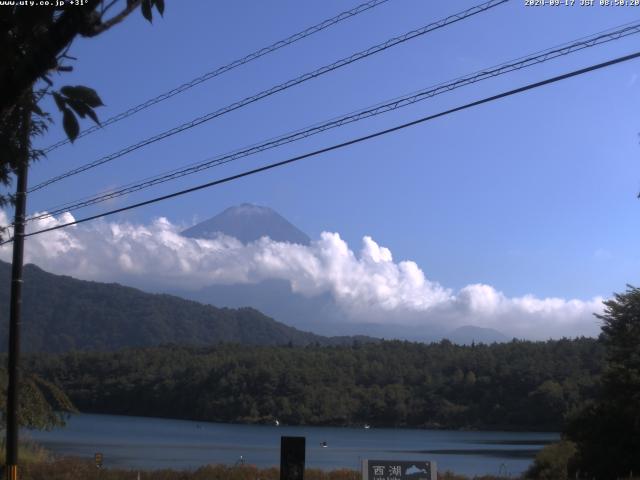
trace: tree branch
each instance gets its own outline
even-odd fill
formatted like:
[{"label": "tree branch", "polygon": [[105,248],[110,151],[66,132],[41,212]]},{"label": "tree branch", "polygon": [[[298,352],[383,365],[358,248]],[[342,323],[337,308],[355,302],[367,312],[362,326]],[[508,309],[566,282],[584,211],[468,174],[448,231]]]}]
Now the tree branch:
[{"label": "tree branch", "polygon": [[96,36],[106,31],[122,21],[133,11],[141,4],[141,0],[135,0],[129,4],[119,13],[107,21],[106,22],[102,22],[96,25],[89,31],[83,34],[83,36],[90,37]]},{"label": "tree branch", "polygon": [[101,15],[103,15],[116,4],[119,0],[112,0],[108,5],[104,5],[104,2],[102,8]]},{"label": "tree branch", "polygon": [[46,33],[30,40],[28,47],[29,53],[27,57],[13,66],[12,70],[5,73],[0,77],[0,120],[7,116],[22,93],[39,78],[46,74],[50,70],[56,68],[60,52],[64,52],[76,36],[94,37],[123,21],[130,13],[140,6],[141,0],[128,1],[126,7],[121,12],[104,22],[96,9],[100,5],[98,1],[88,4],[85,9],[72,8],[66,9],[51,25],[47,25]]}]

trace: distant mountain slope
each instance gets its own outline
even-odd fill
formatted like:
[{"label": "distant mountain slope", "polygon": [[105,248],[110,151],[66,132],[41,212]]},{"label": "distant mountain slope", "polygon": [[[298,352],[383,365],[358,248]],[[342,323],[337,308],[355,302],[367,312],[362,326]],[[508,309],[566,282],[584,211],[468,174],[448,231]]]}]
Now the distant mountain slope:
[{"label": "distant mountain slope", "polygon": [[[367,341],[367,337],[325,337],[301,331],[278,322],[251,308],[231,309],[215,307],[164,294],[151,294],[121,285],[84,281],[48,273],[33,265],[26,265],[25,270],[25,281],[23,292],[22,344],[25,351],[59,352],[73,350],[112,350],[124,347],[161,345],[170,343],[184,345],[209,345],[221,342],[233,342],[256,345],[281,345],[291,343],[296,345],[319,344],[351,344],[354,340]],[[6,351],[9,307],[10,265],[0,261],[0,351]]]},{"label": "distant mountain slope", "polygon": [[305,245],[310,244],[310,238],[305,234],[272,209],[265,207],[249,204],[243,204],[238,206],[230,207],[214,217],[183,231],[182,235],[193,238],[213,238],[220,233],[234,237],[245,243],[251,242],[267,236],[276,241],[294,243]]},{"label": "distant mountain slope", "polygon": [[444,336],[452,342],[461,345],[469,345],[473,343],[482,343],[487,344],[507,342],[511,340],[508,337],[499,331],[494,329],[474,326],[472,325],[466,325],[460,327]]},{"label": "distant mountain slope", "polygon": [[250,306],[279,321],[299,329],[326,336],[345,335],[350,336],[365,332],[369,336],[388,339],[406,339],[423,342],[440,341],[447,331],[438,326],[430,325],[426,321],[421,325],[408,326],[380,323],[358,323],[351,320],[346,312],[338,305],[329,291],[316,296],[306,296],[292,291],[290,284],[287,280],[268,279],[255,284],[213,285],[197,290],[174,290],[170,292],[182,298],[187,298],[198,302],[231,308],[238,308]]}]

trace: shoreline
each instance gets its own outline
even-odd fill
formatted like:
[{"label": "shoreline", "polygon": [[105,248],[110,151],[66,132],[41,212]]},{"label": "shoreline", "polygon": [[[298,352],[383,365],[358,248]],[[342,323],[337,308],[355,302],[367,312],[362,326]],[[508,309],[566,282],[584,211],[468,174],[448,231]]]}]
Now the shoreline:
[{"label": "shoreline", "polygon": [[[537,452],[549,443],[557,440],[559,434],[472,431],[468,432],[436,430],[356,428],[301,426],[285,426],[209,423],[151,417],[118,416],[94,414],[79,414],[72,417],[66,427],[49,432],[30,431],[29,437],[60,456],[73,456],[91,460],[96,452],[104,453],[106,466],[129,469],[158,470],[168,468],[195,469],[208,464],[233,465],[241,454],[248,463],[263,469],[279,465],[280,436],[302,436],[306,438],[307,466],[325,471],[340,469],[359,469],[360,459],[383,458],[403,460],[434,460],[443,469],[450,469],[471,477],[484,474],[497,474],[502,464],[506,464],[510,472],[518,474],[526,470]],[[329,448],[320,446],[326,441]]]},{"label": "shoreline", "polygon": [[370,428],[365,428],[363,423],[343,424],[332,424],[328,423],[320,424],[309,423],[295,424],[281,423],[277,426],[273,421],[239,422],[234,422],[218,420],[212,420],[184,417],[159,416],[151,415],[119,413],[88,411],[81,411],[65,415],[69,417],[76,415],[92,415],[126,417],[133,418],[191,422],[196,424],[201,423],[220,425],[266,427],[301,428],[309,427],[318,428],[335,428],[371,430],[405,430],[467,432],[480,432],[503,433],[535,433],[553,435],[559,435],[560,431],[548,429],[532,429],[510,428],[506,425],[454,427],[444,426],[436,423],[422,426],[400,425],[383,425],[377,426],[369,423]]}]

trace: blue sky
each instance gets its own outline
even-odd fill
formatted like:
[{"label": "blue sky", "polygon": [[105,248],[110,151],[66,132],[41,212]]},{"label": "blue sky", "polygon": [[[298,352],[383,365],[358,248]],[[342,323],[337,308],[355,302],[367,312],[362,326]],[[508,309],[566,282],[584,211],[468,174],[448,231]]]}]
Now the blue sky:
[{"label": "blue sky", "polygon": [[[147,223],[160,216],[185,226],[212,216],[231,205],[250,202],[272,207],[315,239],[323,230],[335,232],[357,249],[365,234],[393,252],[394,260],[413,259],[428,277],[453,290],[481,281],[513,297],[526,294],[585,299],[622,290],[626,283],[639,284],[638,221],[640,102],[640,61],[634,61],[459,113],[362,144],[230,184],[124,214],[114,220]],[[29,198],[29,211],[44,210],[67,201],[244,146],[310,124],[640,18],[640,7],[525,7],[523,1],[515,1],[424,36],[274,96],[41,191]],[[350,1],[168,2],[165,17],[149,25],[137,14],[98,39],[77,41],[70,53],[78,58],[74,72],[55,79],[57,84],[84,84],[96,88],[107,106],[98,111],[102,119],[358,4]],[[35,183],[377,43],[480,2],[392,1],[200,86],[103,131],[57,150],[30,171],[30,185]],[[452,92],[404,109],[177,181],[109,204],[113,207],[182,188],[361,135],[557,74],[637,51],[640,37],[632,37]],[[43,145],[59,139],[62,132],[56,123]]]}]

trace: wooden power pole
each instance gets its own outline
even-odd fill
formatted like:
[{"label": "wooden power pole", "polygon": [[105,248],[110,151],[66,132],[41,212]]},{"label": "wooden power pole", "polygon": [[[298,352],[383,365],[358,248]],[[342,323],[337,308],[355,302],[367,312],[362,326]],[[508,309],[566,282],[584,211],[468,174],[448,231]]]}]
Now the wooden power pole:
[{"label": "wooden power pole", "polygon": [[13,242],[12,274],[11,287],[8,366],[8,384],[6,418],[6,461],[5,480],[18,480],[18,435],[19,431],[18,418],[20,337],[22,296],[24,240],[29,153],[31,118],[31,94],[22,105],[23,110],[20,128],[20,150],[16,170],[17,184],[16,188]]}]

